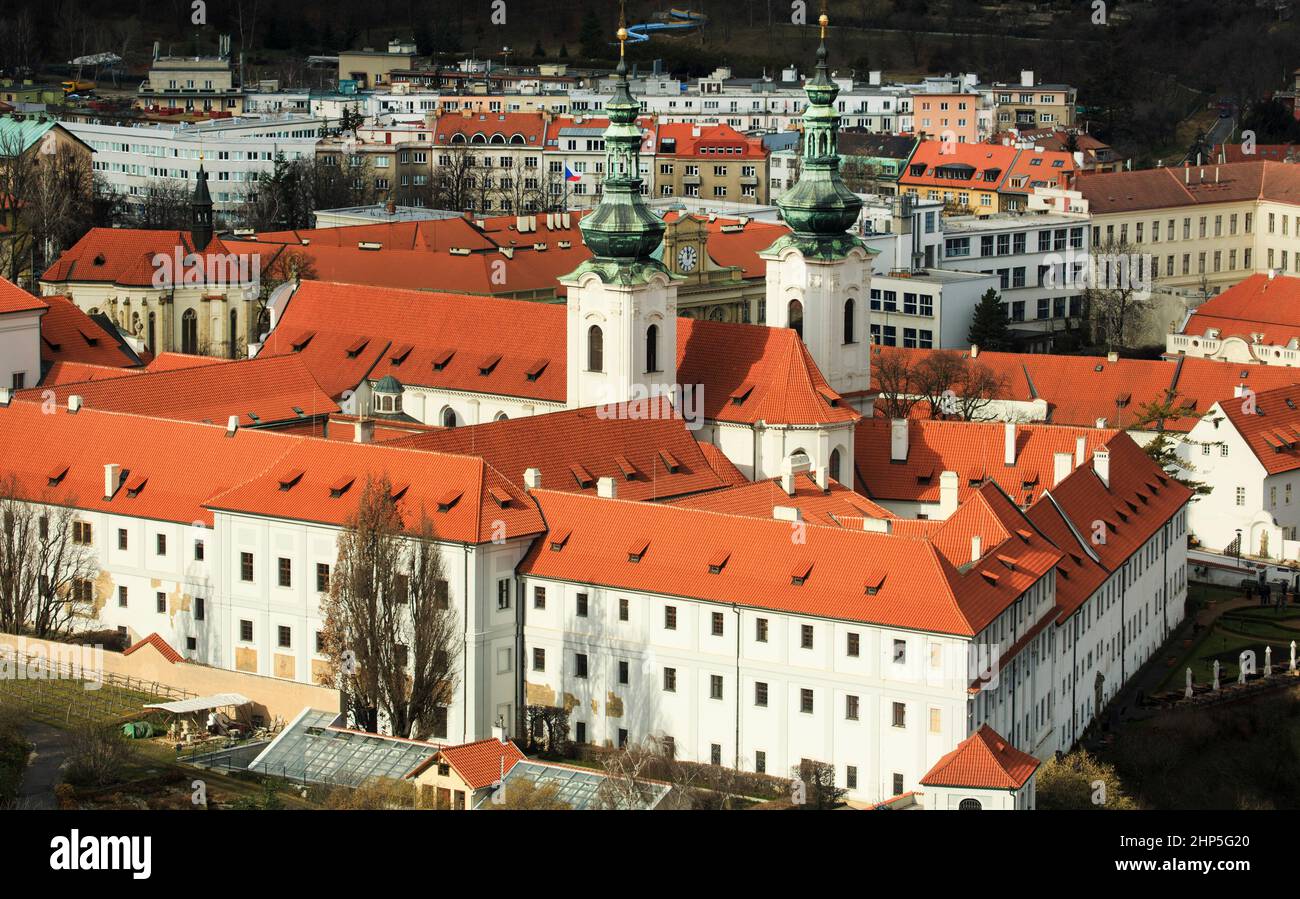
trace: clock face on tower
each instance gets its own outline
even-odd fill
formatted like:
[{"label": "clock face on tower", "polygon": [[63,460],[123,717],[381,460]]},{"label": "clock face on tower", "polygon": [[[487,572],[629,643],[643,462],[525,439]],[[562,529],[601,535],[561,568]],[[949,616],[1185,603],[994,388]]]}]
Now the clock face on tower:
[{"label": "clock face on tower", "polygon": [[694,246],[688,245],[682,247],[677,254],[677,263],[680,271],[685,272],[691,272],[695,269],[697,262],[697,252]]}]

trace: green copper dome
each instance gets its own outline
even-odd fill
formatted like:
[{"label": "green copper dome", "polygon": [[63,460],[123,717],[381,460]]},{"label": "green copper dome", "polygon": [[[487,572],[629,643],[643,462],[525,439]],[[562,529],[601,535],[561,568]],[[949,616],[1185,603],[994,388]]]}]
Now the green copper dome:
[{"label": "green copper dome", "polygon": [[785,221],[794,232],[792,241],[808,252],[824,255],[839,255],[858,242],[848,231],[854,226],[863,205],[861,199],[845,186],[840,176],[837,140],[840,117],[833,105],[840,89],[828,76],[825,36],[826,17],[822,15],[822,40],[817,53],[816,75],[805,87],[810,102],[802,118],[803,130],[800,177],[796,185],[776,201]]},{"label": "green copper dome", "polygon": [[585,244],[592,252],[597,263],[637,264],[636,269],[646,264],[662,269],[662,265],[651,259],[651,255],[660,244],[666,224],[646,206],[641,195],[640,158],[642,135],[638,122],[639,104],[630,93],[625,62],[620,54],[615,93],[605,107],[610,123],[605,133],[606,169],[601,201],[592,212],[582,218],[579,225]]}]

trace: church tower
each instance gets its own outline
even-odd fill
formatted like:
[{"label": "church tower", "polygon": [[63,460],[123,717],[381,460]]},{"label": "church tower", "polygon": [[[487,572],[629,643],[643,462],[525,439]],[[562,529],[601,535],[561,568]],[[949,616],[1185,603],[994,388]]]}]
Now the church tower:
[{"label": "church tower", "polygon": [[840,117],[834,106],[840,88],[828,76],[826,40],[828,18],[824,10],[819,19],[821,34],[815,76],[805,87],[809,102],[802,119],[803,128],[800,177],[797,184],[776,201],[791,232],[759,255],[766,260],[766,325],[795,328],[832,388],[860,408],[852,395],[870,388],[869,286],[872,254],[858,237],[850,233],[862,208],[862,200],[845,186],[840,175],[837,142]]},{"label": "church tower", "polygon": [[666,224],[647,207],[641,196],[639,103],[630,94],[625,57],[626,30],[621,18],[618,36],[620,51],[614,95],[605,107],[610,123],[605,132],[605,176],[600,203],[579,222],[584,241],[594,256],[558,281],[567,287],[567,402],[570,407],[610,404],[672,391],[676,381],[677,277],[652,256],[662,240]]},{"label": "church tower", "polygon": [[201,163],[196,177],[196,185],[191,200],[191,235],[195,251],[202,252],[210,242],[214,234],[213,211],[213,204],[207,184],[207,175]]}]

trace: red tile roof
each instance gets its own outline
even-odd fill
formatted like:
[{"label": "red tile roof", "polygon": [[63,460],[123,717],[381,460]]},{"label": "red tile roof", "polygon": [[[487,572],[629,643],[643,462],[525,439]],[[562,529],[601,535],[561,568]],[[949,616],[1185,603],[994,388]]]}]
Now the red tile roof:
[{"label": "red tile roof", "polygon": [[1167,167],[1108,173],[1080,173],[1075,186],[1089,202],[1090,211],[1093,215],[1130,212],[1150,209],[1263,199],[1292,204],[1300,204],[1300,166],[1269,160],[1185,167]]},{"label": "red tile roof", "polygon": [[856,428],[854,446],[858,490],[879,501],[939,502],[942,471],[955,471],[958,475],[958,500],[963,503],[986,478],[993,481],[1018,504],[1036,500],[1053,485],[1055,453],[1069,453],[1074,459],[1078,438],[1084,438],[1086,458],[1090,458],[1092,449],[1106,444],[1117,432],[1110,429],[1082,428],[1035,424],[1016,424],[1016,452],[1014,465],[1005,465],[1005,422],[968,422],[910,419],[907,461],[891,462],[891,423],[883,418],[863,419]]},{"label": "red tile roof", "polygon": [[[982,143],[963,143],[947,144],[939,140],[920,140],[900,174],[899,183],[904,186],[933,187],[951,190],[969,189],[992,191],[1003,187],[1020,151],[1008,146]],[[969,172],[971,177],[963,178],[942,176],[936,173],[949,171],[955,174]],[[919,175],[916,167],[921,167]]]},{"label": "red tile roof", "polygon": [[925,786],[1014,790],[1023,787],[1041,763],[1035,757],[1017,749],[986,724],[952,750],[942,757],[919,782]]},{"label": "red tile roof", "polygon": [[699,447],[707,463],[727,486],[733,486],[750,483],[750,482],[728,457],[715,444],[701,441]]},{"label": "red tile roof", "polygon": [[151,633],[146,637],[134,643],[122,652],[123,656],[128,656],[145,646],[151,646],[170,663],[175,664],[184,661],[183,657],[173,648],[158,633]]},{"label": "red tile roof", "polygon": [[[561,305],[492,298],[304,281],[296,290],[263,348],[262,355],[300,354],[332,397],[368,378],[376,380],[390,374],[405,384],[564,403],[567,391],[566,309]],[[679,318],[677,322],[678,383],[703,385],[703,411],[707,418],[742,423],[815,424],[856,421],[860,416],[832,391],[793,330]],[[479,362],[498,353],[503,358],[485,374]],[[409,344],[413,348],[399,359],[386,349]],[[736,388],[751,384],[754,388],[741,398]],[[539,375],[529,376],[540,361],[547,363]],[[491,330],[480,326],[485,320],[497,323]]]},{"label": "red tile roof", "polygon": [[[451,112],[439,114],[436,118],[434,143],[439,147],[454,143],[479,144],[492,144],[531,147],[541,151],[546,127],[542,112],[470,112]],[[456,141],[458,135],[462,140]]]},{"label": "red tile roof", "polygon": [[139,366],[142,358],[122,344],[118,336],[106,329],[76,306],[70,299],[60,296],[49,296],[42,298],[48,307],[41,320],[41,356],[43,364],[64,361],[123,368]]},{"label": "red tile roof", "polygon": [[[208,422],[225,425],[231,415],[238,415],[242,426],[265,426],[338,412],[339,406],[321,389],[302,360],[294,355],[231,361],[202,357],[207,364],[188,368],[165,368],[161,371],[145,370],[129,377],[58,384],[54,390],[56,402],[63,406],[70,395],[81,395],[85,407],[166,418]],[[39,401],[48,389],[48,385],[23,392],[20,396]]]},{"label": "red tile roof", "polygon": [[[1203,413],[1214,401],[1232,395],[1236,384],[1245,384],[1258,391],[1300,382],[1300,371],[1280,366],[1245,365],[1191,357],[1168,359],[1119,359],[1112,363],[1104,357],[980,351],[976,360],[1005,381],[998,398],[1026,403],[1041,398],[1047,405],[1048,423],[1094,428],[1097,419],[1104,419],[1108,427],[1134,427],[1145,404],[1164,399],[1168,390],[1176,389],[1180,400]],[[885,352],[904,354],[914,364],[937,350],[917,350],[885,347],[872,349],[875,356]],[[1198,417],[1190,415],[1164,422],[1167,430],[1185,432],[1194,425]],[[922,403],[913,414],[925,414]]]},{"label": "red tile roof", "polygon": [[229,361],[221,357],[180,353],[176,352],[165,352],[157,355],[147,364],[146,369],[150,372],[156,372],[199,367]]},{"label": "red tile roof", "polygon": [[[611,417],[602,407],[567,410],[452,429],[440,429],[388,441],[386,445],[479,456],[517,485],[522,485],[525,469],[539,468],[544,488],[596,494],[598,477],[613,477],[619,498],[634,500],[654,500],[721,488],[729,484],[709,463],[700,444],[692,437],[681,418],[630,419],[624,406],[615,406]],[[680,463],[670,471],[662,459],[665,450]],[[575,468],[582,474],[583,483],[578,482]]]},{"label": "red tile roof", "polygon": [[863,529],[863,519],[893,519],[895,514],[833,480],[828,480],[828,492],[823,492],[812,474],[805,472],[794,476],[794,495],[785,492],[780,478],[751,482],[703,494],[671,500],[672,505],[745,516],[772,519],[774,506],[798,507],[806,522],[825,526]]},{"label": "red tile roof", "polygon": [[[111,283],[126,286],[151,286],[157,270],[153,260],[159,253],[172,259],[178,250],[183,258],[195,253],[192,237],[188,231],[134,229],[92,228],[44,272],[41,282],[55,284],[78,283]],[[240,252],[239,244],[226,245],[221,238],[214,237],[202,253],[205,276],[209,263],[220,258],[222,263],[219,268],[214,268],[224,282],[228,277],[225,259]]]},{"label": "red tile roof", "polygon": [[146,370],[140,367],[132,368],[125,368],[66,361],[56,361],[49,366],[41,380],[41,386],[48,387],[81,382],[118,378],[142,373]]},{"label": "red tile roof", "polygon": [[40,298],[35,296],[20,288],[4,278],[0,278],[0,314],[45,310],[48,305]]},{"label": "red tile roof", "polygon": [[1268,474],[1292,471],[1300,468],[1300,451],[1296,448],[1300,441],[1300,386],[1294,385],[1256,394],[1253,399],[1253,412],[1247,412],[1245,403],[1239,399],[1224,399],[1219,406],[1235,429],[1239,432]]},{"label": "red tile roof", "polygon": [[496,738],[488,738],[477,742],[443,748],[430,762],[444,761],[451,766],[471,790],[477,790],[491,785],[511,770],[516,763],[525,759],[524,755],[512,741],[502,742]]},{"label": "red tile roof", "polygon": [[[1024,564],[994,585],[975,572],[960,573],[927,541],[837,527],[804,525],[803,542],[791,540],[792,523],[660,504],[636,503],[542,490],[534,492],[550,534],[533,545],[516,570],[532,576],[812,616],[963,635],[977,634],[1055,563],[1060,554],[1036,533],[1016,550]],[[728,560],[717,571],[716,560],[725,554]]]},{"label": "red tile roof", "polygon": [[667,157],[713,159],[762,159],[770,155],[760,138],[748,137],[727,124],[699,125],[691,123],[659,123],[658,128],[656,157]]},{"label": "red tile roof", "polygon": [[1265,344],[1284,345],[1290,340],[1300,338],[1300,277],[1280,276],[1271,279],[1265,274],[1254,274],[1197,307],[1180,332],[1187,335],[1204,336],[1209,328],[1219,328],[1221,338],[1232,336],[1242,337],[1250,344],[1252,334],[1261,333]]}]

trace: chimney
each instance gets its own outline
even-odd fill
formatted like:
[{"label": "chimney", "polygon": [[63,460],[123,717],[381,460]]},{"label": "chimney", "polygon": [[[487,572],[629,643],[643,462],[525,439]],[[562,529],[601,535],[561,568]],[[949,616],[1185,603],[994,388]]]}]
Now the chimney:
[{"label": "chimney", "polygon": [[1110,455],[1108,450],[1104,449],[1096,449],[1093,453],[1093,467],[1094,471],[1105,486],[1109,489],[1109,467]]},{"label": "chimney", "polygon": [[940,491],[939,518],[946,519],[954,513],[958,506],[958,495],[959,479],[956,471],[943,471],[940,476]]},{"label": "chimney", "polygon": [[1070,473],[1072,469],[1072,460],[1070,452],[1056,453],[1053,456],[1054,465],[1053,470],[1053,486],[1060,484]]},{"label": "chimney", "polygon": [[492,728],[492,736],[502,744],[508,743],[504,727],[500,725],[497,725]]},{"label": "chimney", "polygon": [[1015,422],[1006,422],[1004,425],[1004,464],[1008,466],[1015,466],[1017,455],[1016,441],[1017,435],[1017,428]]},{"label": "chimney", "polygon": [[823,493],[829,493],[829,473],[826,465],[822,465],[815,472],[816,483]]},{"label": "chimney", "polygon": [[890,434],[890,462],[901,462],[907,460],[909,445],[909,423],[907,419],[892,419]]},{"label": "chimney", "polygon": [[597,481],[597,496],[604,498],[616,498],[617,492],[616,483],[612,477],[600,477]]},{"label": "chimney", "polygon": [[1098,417],[1094,423],[1096,428],[1103,429],[1108,427],[1108,423],[1107,419],[1103,417]]},{"label": "chimney", "polygon": [[979,348],[977,344],[972,344],[970,348],[970,358],[974,359],[978,357],[979,353]]},{"label": "chimney", "polygon": [[109,463],[104,465],[104,500],[111,500],[117,491],[120,480],[120,465],[113,463]]},{"label": "chimney", "polygon": [[226,435],[229,437],[234,436],[239,427],[239,415],[230,415],[228,418],[227,430]]},{"label": "chimney", "polygon": [[375,423],[373,419],[358,419],[355,426],[354,433],[354,443],[370,444],[374,442]]},{"label": "chimney", "polygon": [[12,390],[9,388],[0,388],[0,406],[6,407],[10,404],[12,397]]},{"label": "chimney", "polygon": [[1021,70],[1021,87],[1032,87],[1034,84],[1034,70]]},{"label": "chimney", "polygon": [[74,395],[68,396],[67,404],[68,412],[72,414],[76,413],[82,408],[83,402],[83,398],[79,395]]},{"label": "chimney", "polygon": [[1075,468],[1082,466],[1085,460],[1085,455],[1086,439],[1083,435],[1076,438],[1076,445],[1074,463]]},{"label": "chimney", "polygon": [[982,554],[982,541],[980,535],[971,535],[971,555],[970,562],[974,563],[978,562]]},{"label": "chimney", "polygon": [[1119,357],[1117,352],[1112,351],[1107,353],[1107,363],[1116,363]]},{"label": "chimney", "polygon": [[1240,383],[1234,386],[1234,398],[1241,398],[1245,396],[1248,388],[1243,384]]},{"label": "chimney", "polygon": [[798,522],[802,520],[801,512],[797,507],[781,506],[773,506],[773,519],[794,522]]},{"label": "chimney", "polygon": [[541,489],[541,476],[540,469],[533,467],[525,470],[523,477],[524,485],[527,490],[534,490]]}]

